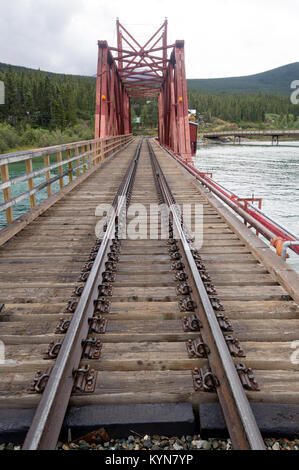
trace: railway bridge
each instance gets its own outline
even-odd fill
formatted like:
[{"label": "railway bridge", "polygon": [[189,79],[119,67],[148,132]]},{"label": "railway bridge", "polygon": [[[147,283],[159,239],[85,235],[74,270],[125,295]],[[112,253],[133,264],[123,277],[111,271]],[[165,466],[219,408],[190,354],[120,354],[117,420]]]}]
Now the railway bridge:
[{"label": "railway bridge", "polygon": [[203,138],[210,139],[222,139],[226,137],[233,137],[234,141],[238,140],[240,141],[242,137],[248,138],[253,137],[264,138],[269,136],[272,140],[273,145],[276,141],[277,146],[279,143],[279,139],[284,137],[288,137],[299,138],[299,130],[293,129],[285,129],[263,130],[238,130],[232,129],[231,131],[213,132],[206,132],[203,134]]},{"label": "railway bridge", "polygon": [[[235,449],[265,449],[263,437],[269,435],[299,435],[298,308],[299,275],[255,233],[260,233],[271,242],[297,243],[283,228],[257,214],[249,203],[224,194],[208,175],[197,172],[191,164],[183,42],[167,46],[167,23],[142,47],[118,21],[118,46],[114,49],[99,41],[95,139],[29,151],[0,155],[2,201],[0,207],[7,219],[0,233],[0,424],[0,440],[23,442],[23,449],[55,449],[57,441],[71,428],[73,438],[104,426],[115,438],[133,429],[140,433],[221,435],[228,433]],[[130,126],[130,98],[134,96],[157,96],[159,103],[159,139],[133,138]],[[193,221],[196,214],[201,215],[195,232]],[[24,214],[15,218],[16,210],[21,204]],[[188,204],[190,218],[186,217],[182,206]],[[24,170],[15,175],[15,165]]]}]

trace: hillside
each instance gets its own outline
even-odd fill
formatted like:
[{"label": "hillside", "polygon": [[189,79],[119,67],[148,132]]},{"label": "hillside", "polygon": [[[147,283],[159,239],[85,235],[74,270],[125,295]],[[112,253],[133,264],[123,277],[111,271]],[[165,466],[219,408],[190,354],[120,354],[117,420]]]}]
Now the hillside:
[{"label": "hillside", "polygon": [[[10,66],[0,63],[0,78],[5,84],[5,104],[0,106],[0,153],[7,149],[19,146],[37,145],[42,146],[69,141],[70,133],[84,139],[92,134],[95,107],[96,79],[90,76],[70,75],[59,74],[22,67]],[[299,107],[290,103],[290,81],[299,78],[299,63],[295,63],[267,72],[247,77],[206,80],[188,80],[189,109],[196,109],[205,123],[212,123],[214,117],[241,126],[262,126],[265,122],[266,116],[275,116],[275,120],[282,127],[298,126]],[[157,127],[157,100],[133,99],[131,110],[133,121],[137,117],[141,119],[142,127]]]},{"label": "hillside", "polygon": [[[205,93],[261,93],[290,94],[290,83],[294,80],[299,80],[299,62],[289,64],[268,71],[253,75],[239,77],[235,77],[211,79],[187,79],[188,91],[197,91]],[[35,70],[29,68],[16,66],[11,67],[17,72],[34,72]],[[91,77],[77,75],[73,75],[74,78],[82,78],[91,80],[95,80],[96,75]],[[55,74],[51,72],[45,72],[47,75],[62,78],[66,76],[62,74]],[[0,62],[0,70],[7,71],[8,65]]]},{"label": "hillside", "polygon": [[[13,65],[8,64],[0,62],[0,71],[7,71],[9,66],[10,65],[13,70],[18,73],[35,73],[39,70],[26,67]],[[67,77],[71,77],[90,80],[93,80],[93,77],[80,75],[74,75],[58,73],[40,70],[43,74],[47,75],[50,77],[54,77],[62,79],[67,76]]]},{"label": "hillside", "polygon": [[258,93],[260,92],[265,93],[290,94],[290,83],[294,80],[299,80],[299,62],[289,64],[279,67],[272,70],[257,74],[248,76],[211,79],[188,79],[188,90],[197,91],[207,93]]}]

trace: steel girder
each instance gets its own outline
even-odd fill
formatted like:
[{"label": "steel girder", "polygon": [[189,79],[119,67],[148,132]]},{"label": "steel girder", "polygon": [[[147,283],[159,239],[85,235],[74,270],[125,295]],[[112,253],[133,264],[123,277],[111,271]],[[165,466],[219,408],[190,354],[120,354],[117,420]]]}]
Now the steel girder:
[{"label": "steel girder", "polygon": [[[109,47],[106,41],[98,41],[98,64],[96,98],[95,138],[131,133],[130,99],[143,97],[150,98],[158,97],[159,129],[159,142],[191,162],[191,150],[188,111],[188,104],[184,49],[184,41],[176,41],[174,45],[167,45],[167,25],[167,19],[143,46],[135,39],[117,19],[117,48]],[[167,53],[170,48],[171,52],[169,59]]]}]

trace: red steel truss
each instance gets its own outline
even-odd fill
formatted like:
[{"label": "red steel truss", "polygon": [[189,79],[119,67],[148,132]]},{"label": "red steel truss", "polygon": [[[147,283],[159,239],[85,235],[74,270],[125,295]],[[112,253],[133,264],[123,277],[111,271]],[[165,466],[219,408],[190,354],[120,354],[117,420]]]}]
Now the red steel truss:
[{"label": "red steel truss", "polygon": [[[185,70],[184,41],[177,41],[171,45],[167,45],[167,18],[162,25],[142,46],[117,19],[116,25],[117,29],[117,47],[109,47],[106,41],[98,41],[98,61],[95,122],[95,138],[131,133],[130,98],[157,98],[158,102],[159,124],[158,123],[159,142],[191,162],[191,152],[186,75]],[[167,55],[170,49],[170,56]]]}]

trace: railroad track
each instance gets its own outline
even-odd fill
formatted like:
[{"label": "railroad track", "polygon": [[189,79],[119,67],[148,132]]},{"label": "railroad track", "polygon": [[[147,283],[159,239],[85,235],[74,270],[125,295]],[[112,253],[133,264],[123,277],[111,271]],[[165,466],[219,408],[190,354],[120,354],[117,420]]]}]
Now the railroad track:
[{"label": "railroad track", "polygon": [[[279,363],[282,377],[293,367],[286,363],[286,345],[281,342],[284,333],[280,317],[289,322],[288,339],[294,339],[298,329],[295,303],[269,274],[192,185],[177,164],[155,144],[138,141],[128,147],[121,160],[117,157],[97,175],[92,176],[89,189],[79,188],[24,231],[23,242],[18,236],[6,244],[0,256],[0,266],[20,264],[16,247],[23,251],[21,266],[33,275],[28,284],[28,276],[17,271],[17,276],[27,282],[26,290],[2,295],[4,306],[0,331],[8,350],[8,359],[15,360],[14,364],[2,366],[8,375],[0,381],[0,406],[21,407],[38,406],[23,449],[50,449],[55,447],[68,405],[84,405],[100,403],[150,403],[191,401],[195,404],[212,401],[218,396],[234,448],[241,449],[260,449],[265,447],[248,402],[248,396],[255,401],[274,401],[274,396],[293,396],[285,402],[298,403],[297,382],[292,392],[275,389],[275,362]],[[128,204],[138,203],[149,209],[150,204],[172,204],[194,201],[204,203],[204,246],[200,253],[193,249],[179,214],[174,210],[167,239],[131,239],[119,240],[122,227],[134,219],[135,214],[129,214],[124,220],[126,207],[125,196]],[[94,193],[99,190],[99,180],[102,184],[101,191],[114,206],[117,215],[107,219],[103,237],[92,245],[92,231],[96,218],[86,215],[83,206],[90,205],[90,215],[96,204]],[[46,277],[29,267],[44,257],[43,252],[33,255],[41,240],[34,240],[37,233],[45,240],[53,242],[54,263],[50,257],[43,260],[50,267]],[[272,352],[269,338],[277,342],[276,356],[269,359],[260,356],[268,348]],[[52,226],[61,227],[61,217],[68,225],[57,242]],[[150,235],[147,216],[140,216],[139,225]],[[39,296],[38,289],[50,297],[47,303]],[[61,308],[67,297],[69,301],[62,316]],[[157,219],[159,233],[166,227]],[[179,232],[179,240],[173,239],[173,231]],[[42,370],[33,378],[33,369]],[[31,305],[26,305],[26,298],[31,296]],[[107,179],[111,171],[113,183]],[[14,297],[14,303],[9,303],[10,295]],[[237,330],[239,342],[232,327]],[[27,242],[28,256],[24,251]],[[252,330],[257,336],[252,340]]]}]

